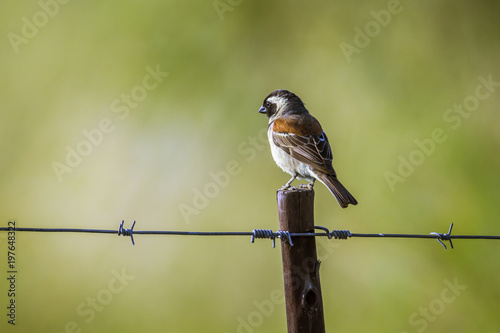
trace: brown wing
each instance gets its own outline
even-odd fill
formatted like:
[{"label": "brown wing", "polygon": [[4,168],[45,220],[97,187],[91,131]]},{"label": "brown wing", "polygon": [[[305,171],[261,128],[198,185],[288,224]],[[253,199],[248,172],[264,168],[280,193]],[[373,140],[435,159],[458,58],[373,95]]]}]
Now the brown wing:
[{"label": "brown wing", "polygon": [[311,166],[316,169],[335,176],[335,172],[332,166],[332,152],[326,135],[322,129],[318,121],[309,114],[307,118],[303,117],[293,116],[277,119],[273,125],[273,133],[272,135],[273,141],[277,146],[296,159]]}]

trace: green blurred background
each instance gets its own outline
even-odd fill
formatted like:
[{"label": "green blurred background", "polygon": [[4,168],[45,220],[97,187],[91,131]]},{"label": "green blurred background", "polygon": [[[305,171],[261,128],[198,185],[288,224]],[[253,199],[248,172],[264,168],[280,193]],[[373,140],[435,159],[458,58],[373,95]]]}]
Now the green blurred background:
[{"label": "green blurred background", "polygon": [[[334,153],[334,165],[343,183],[356,196],[360,205],[342,210],[322,184],[316,185],[315,218],[318,225],[355,232],[412,233],[446,232],[453,221],[455,234],[499,235],[500,85],[482,86],[480,78],[500,83],[499,3],[495,1],[359,1],[350,3],[282,1],[71,1],[67,3],[46,1],[4,1],[0,6],[1,27],[0,206],[1,225],[16,219],[18,227],[51,227],[116,229],[123,218],[127,227],[136,219],[135,230],[250,231],[255,228],[278,229],[275,191],[289,179],[273,162],[263,133],[268,119],[257,112],[266,94],[281,87],[297,93],[321,122],[330,139]],[[286,332],[285,308],[279,296],[283,286],[280,249],[272,249],[269,239],[250,243],[250,237],[222,237],[136,236],[134,248],[128,239],[110,235],[17,233],[17,326],[7,325],[7,239],[5,232],[0,233],[1,268],[0,298],[1,332]],[[455,249],[446,251],[434,240],[360,239],[333,241],[317,239],[327,332],[498,332],[500,287],[499,241],[454,241]],[[54,165],[67,165],[68,149],[81,150],[85,156],[69,158],[72,165],[55,172]],[[434,130],[441,129],[447,139],[443,143],[428,143]],[[465,103],[474,111],[453,114],[453,105]],[[390,187],[388,173],[396,175],[407,172]],[[162,72],[156,82],[147,76],[152,71]],[[415,141],[427,143],[425,155]],[[401,166],[412,157],[415,167]],[[214,186],[213,174],[219,175],[219,185]],[[197,192],[209,191],[205,201]],[[234,174],[223,177],[228,167]],[[478,88],[483,99],[474,98]],[[344,53],[349,43],[352,54]],[[93,145],[84,134],[92,135]]]}]

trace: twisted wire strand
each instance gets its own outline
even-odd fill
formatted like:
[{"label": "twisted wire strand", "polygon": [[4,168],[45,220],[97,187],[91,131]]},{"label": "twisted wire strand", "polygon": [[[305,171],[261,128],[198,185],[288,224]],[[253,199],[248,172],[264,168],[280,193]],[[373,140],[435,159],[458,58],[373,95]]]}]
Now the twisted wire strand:
[{"label": "twisted wire strand", "polygon": [[451,235],[453,224],[452,222],[447,233],[433,232],[429,234],[394,234],[372,233],[352,233],[348,230],[333,230],[330,232],[327,227],[317,226],[313,227],[324,232],[317,232],[297,233],[281,230],[274,232],[269,229],[255,229],[251,232],[225,231],[216,232],[206,231],[139,231],[133,230],[136,222],[134,220],[130,229],[123,228],[124,222],[122,219],[118,230],[57,228],[48,228],[0,227],[0,231],[5,231],[10,232],[14,231],[31,232],[59,232],[82,233],[98,233],[117,234],[120,236],[130,236],[133,245],[135,245],[133,236],[138,234],[147,235],[170,235],[193,236],[251,236],[252,244],[256,238],[267,239],[272,239],[274,248],[276,238],[289,243],[293,246],[292,237],[311,237],[326,236],[330,239],[337,239],[344,240],[355,237],[360,238],[423,238],[436,239],[446,250],[447,248],[444,242],[449,242],[452,249],[454,249],[452,239],[481,239],[500,240],[500,236],[490,235]]}]

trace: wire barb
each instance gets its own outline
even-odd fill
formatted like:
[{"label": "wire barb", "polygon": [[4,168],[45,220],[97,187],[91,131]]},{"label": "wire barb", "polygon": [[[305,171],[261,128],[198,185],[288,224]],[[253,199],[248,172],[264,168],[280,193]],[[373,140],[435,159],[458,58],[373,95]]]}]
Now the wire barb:
[{"label": "wire barb", "polygon": [[288,241],[292,247],[293,243],[291,237],[290,232],[286,231],[277,231],[275,234],[272,230],[268,229],[254,229],[252,232],[251,238],[251,242],[254,243],[255,238],[265,239],[264,238],[272,239],[273,243],[273,248],[275,248],[275,238],[279,238],[283,241]]},{"label": "wire barb", "polygon": [[277,236],[278,237],[283,241],[287,242],[291,245],[289,246],[293,246],[293,244],[290,232],[288,231],[282,231],[280,230],[276,232]]},{"label": "wire barb", "polygon": [[328,228],[321,226],[314,226],[315,229],[319,229],[325,231],[326,235],[329,238],[327,239],[332,239],[332,235],[334,239],[338,239],[345,240],[348,238],[352,237],[352,235],[350,231],[348,230],[333,230],[330,232]]},{"label": "wire barb", "polygon": [[135,245],[134,239],[133,236],[133,229],[135,225],[136,221],[134,220],[130,229],[125,229],[123,228],[124,220],[122,220],[118,230],[118,236],[130,236],[133,246]]},{"label": "wire barb", "polygon": [[273,249],[275,246],[274,234],[272,230],[266,229],[253,229],[251,238],[251,242],[254,243],[255,238],[261,238],[259,239],[268,238],[273,239]]},{"label": "wire barb", "polygon": [[353,236],[349,230],[332,230],[331,235],[333,235],[334,239],[338,239],[345,240]]},{"label": "wire barb", "polygon": [[437,236],[436,238],[439,243],[443,246],[446,251],[447,249],[447,248],[443,241],[449,241],[451,249],[454,249],[451,237],[451,232],[453,227],[453,223],[451,223],[449,229],[448,233],[442,234],[443,233],[432,232],[429,234]]}]

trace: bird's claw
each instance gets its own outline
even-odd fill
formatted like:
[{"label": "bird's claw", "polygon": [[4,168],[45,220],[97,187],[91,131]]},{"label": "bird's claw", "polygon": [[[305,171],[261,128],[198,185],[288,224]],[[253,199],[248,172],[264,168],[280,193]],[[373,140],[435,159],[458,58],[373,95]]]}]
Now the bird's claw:
[{"label": "bird's claw", "polygon": [[292,191],[296,191],[297,189],[297,188],[288,184],[286,184],[282,186],[280,190],[283,191],[287,190]]},{"label": "bird's claw", "polygon": [[310,182],[312,183],[304,184],[300,184],[299,183],[298,188],[304,189],[307,189],[312,190],[313,188],[314,183]]}]

